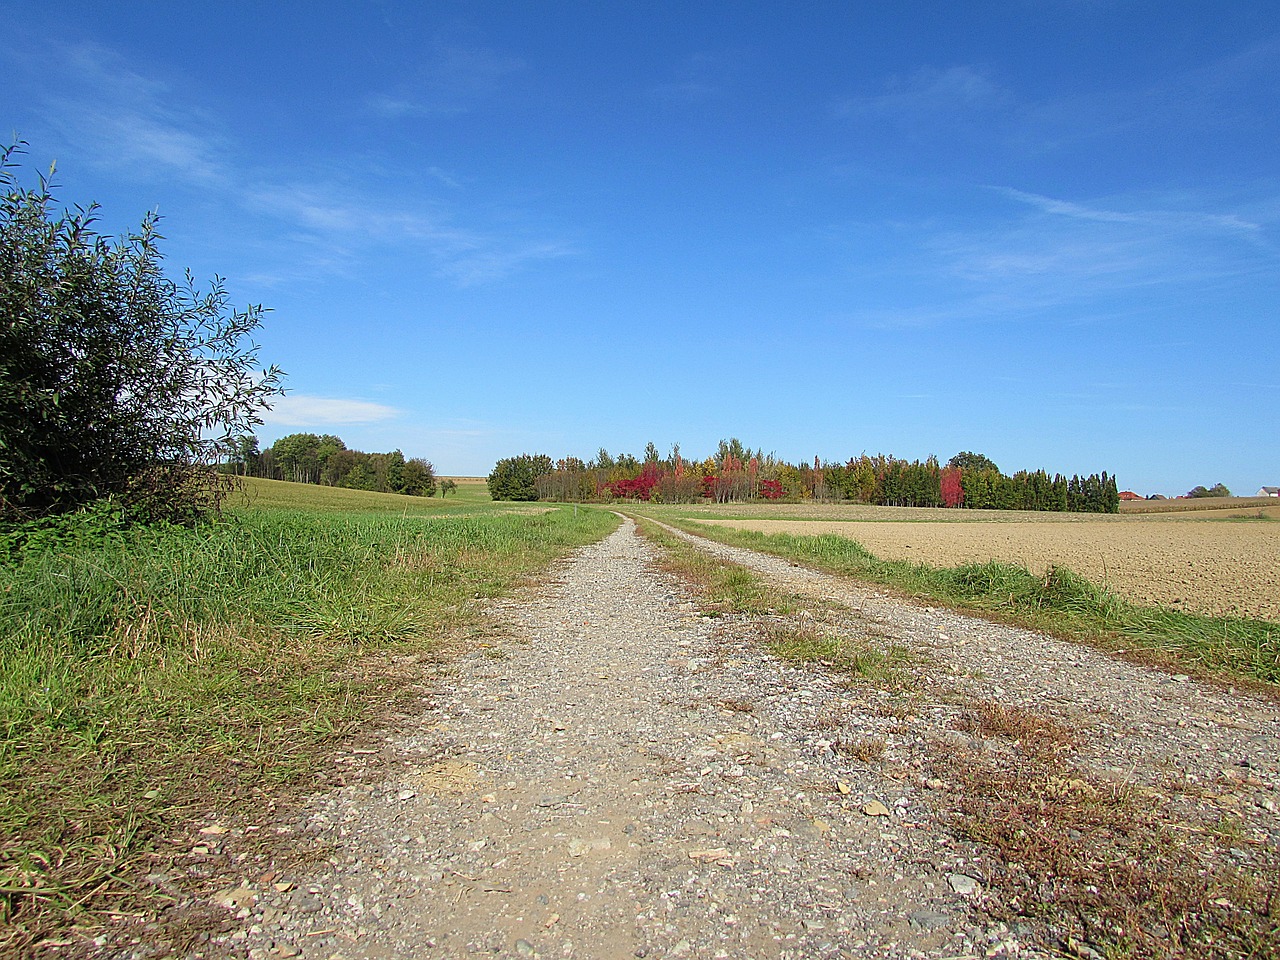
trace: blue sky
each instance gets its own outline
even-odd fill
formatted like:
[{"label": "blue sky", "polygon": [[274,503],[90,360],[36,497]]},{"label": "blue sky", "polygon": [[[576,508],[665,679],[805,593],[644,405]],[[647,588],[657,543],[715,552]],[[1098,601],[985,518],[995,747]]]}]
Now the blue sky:
[{"label": "blue sky", "polygon": [[1280,483],[1280,128],[1280,4],[1108,0],[856,3],[15,2],[0,0],[0,126],[28,142],[31,169],[57,161],[63,202],[101,202],[103,232],[119,234],[158,209],[172,269],[226,277],[235,301],[269,306],[261,355],[287,370],[289,392],[259,433],[264,443],[296,430],[336,433],[354,447],[428,457],[444,475],[484,475],[497,458],[526,451],[589,457],[600,447],[641,455],[647,441],[703,456],[729,435],[793,461],[882,452],[912,458],[979,450],[1006,470],[1115,471],[1123,488],[1172,494],[1223,481],[1237,494]]}]

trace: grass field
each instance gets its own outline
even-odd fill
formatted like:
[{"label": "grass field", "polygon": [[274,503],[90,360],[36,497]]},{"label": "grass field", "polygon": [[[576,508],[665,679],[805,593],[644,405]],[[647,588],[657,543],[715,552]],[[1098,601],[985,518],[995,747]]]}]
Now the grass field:
[{"label": "grass field", "polygon": [[404,665],[467,633],[485,599],[502,594],[541,570],[553,559],[614,529],[618,519],[604,510],[536,507],[531,513],[492,503],[473,484],[443,501],[257,481],[221,520],[199,527],[113,530],[83,519],[13,551],[0,568],[0,952],[20,955],[77,923],[155,909],[163,897],[141,879],[189,848],[192,818],[221,812],[243,818],[312,789],[328,750],[386,715],[416,673]]},{"label": "grass field", "polygon": [[494,503],[489,496],[486,482],[479,478],[456,478],[457,489],[446,496],[416,497],[308,484],[303,484],[249,477],[237,479],[237,489],[228,497],[225,507],[228,511],[276,509],[299,510],[310,513],[325,512],[354,512],[370,514],[393,514],[413,516],[434,516],[452,513],[470,513],[483,510],[524,511],[546,509],[538,505],[522,508],[509,503]]}]

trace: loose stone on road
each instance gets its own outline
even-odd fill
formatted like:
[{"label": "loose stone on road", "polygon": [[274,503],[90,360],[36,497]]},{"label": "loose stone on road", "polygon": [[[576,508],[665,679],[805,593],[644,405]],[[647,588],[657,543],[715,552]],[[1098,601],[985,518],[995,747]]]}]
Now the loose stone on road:
[{"label": "loose stone on road", "polygon": [[580,552],[538,597],[510,600],[493,612],[511,639],[466,655],[443,681],[425,722],[395,746],[410,759],[403,774],[377,786],[350,786],[315,800],[304,826],[334,848],[326,866],[284,894],[263,894],[270,917],[248,938],[257,955],[376,957],[491,955],[561,957],[776,957],[956,955],[970,935],[965,902],[933,865],[933,838],[896,781],[832,763],[831,750],[813,746],[812,722],[848,693],[832,680],[770,661],[747,640],[726,639],[674,581],[654,568],[655,551],[627,521],[613,536]]}]

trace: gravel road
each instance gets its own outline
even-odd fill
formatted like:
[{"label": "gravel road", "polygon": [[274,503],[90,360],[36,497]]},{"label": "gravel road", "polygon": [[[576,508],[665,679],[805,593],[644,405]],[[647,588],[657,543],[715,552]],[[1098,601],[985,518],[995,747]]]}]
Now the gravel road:
[{"label": "gravel road", "polygon": [[[309,872],[245,878],[217,898],[239,920],[235,931],[213,937],[204,956],[367,958],[495,956],[564,958],[1043,957],[1033,929],[996,923],[982,910],[989,853],[954,837],[945,823],[947,785],[927,774],[930,744],[962,735],[951,724],[962,703],[977,697],[1032,706],[1090,731],[1084,758],[1105,776],[1167,785],[1171,776],[1213,786],[1208,803],[1227,797],[1249,835],[1280,845],[1280,717],[1274,705],[1157,673],[1038,635],[911,604],[761,555],[700,541],[702,547],[762,572],[779,588],[844,605],[850,624],[921,652],[920,691],[910,716],[892,708],[892,692],[779,661],[764,653],[753,621],[705,616],[686,587],[655,566],[659,552],[627,520],[616,533],[561,563],[540,589],[493,606],[493,640],[436,669],[422,716],[395,733],[382,750],[380,775],[311,799],[296,821],[278,828],[316,855]],[[883,754],[861,758],[841,744],[883,743]]]}]

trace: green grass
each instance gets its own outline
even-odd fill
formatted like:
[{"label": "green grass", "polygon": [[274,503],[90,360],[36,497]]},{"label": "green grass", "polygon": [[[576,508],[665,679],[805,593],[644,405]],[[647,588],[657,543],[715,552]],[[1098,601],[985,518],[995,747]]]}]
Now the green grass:
[{"label": "green grass", "polygon": [[636,517],[638,532],[664,549],[663,566],[696,587],[704,600],[703,615],[712,617],[727,613],[756,615],[787,614],[792,613],[793,599],[772,587],[762,578],[743,567],[715,558],[642,517]]},{"label": "green grass", "polygon": [[249,477],[236,479],[237,487],[227,499],[225,506],[228,511],[276,509],[300,510],[308,513],[325,512],[350,512],[392,514],[404,516],[432,516],[488,510],[509,512],[541,509],[540,505],[516,504],[491,501],[485,482],[467,478],[459,481],[456,491],[444,497],[417,497]]},{"label": "green grass", "polygon": [[1178,669],[1267,684],[1280,684],[1280,624],[1241,618],[1208,617],[1130,603],[1061,567],[1039,577],[1018,566],[996,562],[948,568],[879,559],[854,540],[835,535],[802,536],[758,533],[672,518],[671,525],[728,544],[755,549],[838,574],[892,587],[915,597],[1024,624],[1067,638],[1098,644],[1113,649],[1140,650],[1167,665]]},{"label": "green grass", "polygon": [[761,626],[766,648],[780,659],[797,663],[812,663],[854,679],[870,681],[881,687],[903,690],[913,683],[906,670],[911,658],[902,646],[892,645],[887,647],[867,637],[854,637],[845,630],[825,630],[821,621],[834,612],[828,605],[809,603],[800,612],[799,599],[779,591],[760,576],[739,565],[715,557],[643,518],[637,518],[639,532],[665,550],[664,567],[694,586],[704,599],[703,614],[710,617],[728,613],[770,618]]},{"label": "green grass", "polygon": [[828,670],[855,679],[866,680],[881,688],[902,692],[914,686],[914,682],[907,670],[912,658],[906,649],[899,645],[884,646],[864,637],[856,637],[844,632],[823,630],[820,626],[807,625],[789,625],[770,629],[765,632],[767,648],[776,656],[786,661],[817,664]]},{"label": "green grass", "polygon": [[323,488],[286,490],[291,499],[317,492],[309,510],[235,508],[218,522],[192,529],[172,527],[47,537],[14,551],[0,568],[0,950],[22,950],[108,901],[115,910],[127,903],[135,868],[168,837],[182,836],[194,814],[217,809],[242,817],[249,808],[308,789],[330,745],[380,718],[413,678],[403,659],[423,656],[474,624],[481,599],[500,595],[571,549],[600,538],[616,527],[617,518],[601,510],[563,508],[529,514],[504,512],[477,502],[465,514],[453,497],[416,516],[400,496],[392,509],[382,494],[358,494],[347,503],[363,512],[342,512]]}]

